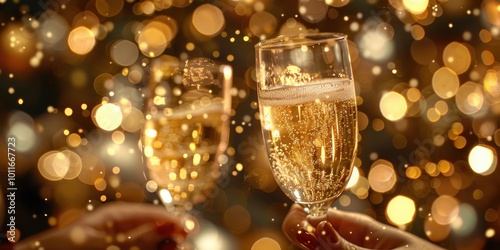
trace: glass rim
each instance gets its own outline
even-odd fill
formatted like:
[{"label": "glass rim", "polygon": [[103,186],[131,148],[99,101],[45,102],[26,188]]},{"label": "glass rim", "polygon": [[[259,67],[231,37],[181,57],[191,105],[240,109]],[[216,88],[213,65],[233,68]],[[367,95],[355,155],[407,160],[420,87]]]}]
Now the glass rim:
[{"label": "glass rim", "polygon": [[[281,35],[274,38],[269,39],[258,42],[255,46],[256,49],[272,49],[289,47],[293,47],[305,45],[315,44],[319,42],[324,42],[330,40],[339,41],[347,39],[347,35],[343,33],[335,32],[320,32],[316,33],[305,33],[293,35]],[[313,40],[299,40],[306,38],[316,38]]]}]

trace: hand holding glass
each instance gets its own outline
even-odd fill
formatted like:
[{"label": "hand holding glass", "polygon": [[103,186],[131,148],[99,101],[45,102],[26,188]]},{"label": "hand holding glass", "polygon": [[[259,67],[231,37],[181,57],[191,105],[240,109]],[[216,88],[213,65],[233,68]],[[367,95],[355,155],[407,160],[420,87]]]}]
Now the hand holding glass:
[{"label": "hand holding glass", "polygon": [[346,35],[337,33],[320,33],[315,34],[292,36],[284,36],[264,41],[256,45],[256,66],[259,104],[261,115],[261,125],[268,156],[273,174],[280,187],[289,198],[302,205],[307,213],[314,217],[323,215],[345,188],[350,176],[357,149],[357,115],[356,98]]}]

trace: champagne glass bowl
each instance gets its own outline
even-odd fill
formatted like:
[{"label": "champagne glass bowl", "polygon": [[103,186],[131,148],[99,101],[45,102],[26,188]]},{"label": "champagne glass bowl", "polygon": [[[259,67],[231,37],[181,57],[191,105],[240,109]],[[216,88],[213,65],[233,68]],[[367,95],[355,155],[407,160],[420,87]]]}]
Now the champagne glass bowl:
[{"label": "champagne glass bowl", "polygon": [[344,189],[350,176],[356,154],[358,138],[356,98],[346,35],[337,33],[318,33],[292,36],[282,36],[261,42],[256,45],[256,68],[258,88],[257,87],[262,131],[272,172],[279,186],[290,199],[302,205],[307,213],[312,216],[322,216]]}]

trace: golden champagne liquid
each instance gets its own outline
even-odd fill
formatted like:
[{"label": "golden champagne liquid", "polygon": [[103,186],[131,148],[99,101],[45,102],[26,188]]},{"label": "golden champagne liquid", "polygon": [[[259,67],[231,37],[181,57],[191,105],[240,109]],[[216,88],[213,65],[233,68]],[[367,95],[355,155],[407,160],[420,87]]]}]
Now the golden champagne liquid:
[{"label": "golden champagne liquid", "polygon": [[260,90],[259,95],[260,110],[262,114],[262,129],[272,171],[277,182],[285,194],[294,201],[303,204],[310,204],[332,200],[340,195],[348,182],[356,153],[357,145],[357,113],[353,83],[348,79],[324,79],[306,85],[289,87],[285,86],[268,90]]},{"label": "golden champagne liquid", "polygon": [[227,143],[227,119],[223,112],[223,103],[216,103],[202,107],[198,107],[183,111],[175,110],[172,114],[154,116],[146,122],[143,132],[143,148],[150,179],[157,183],[159,189],[169,190],[169,203],[180,209],[189,210],[196,204],[205,201],[210,194],[220,174],[220,165],[217,160],[219,154],[223,152]]}]

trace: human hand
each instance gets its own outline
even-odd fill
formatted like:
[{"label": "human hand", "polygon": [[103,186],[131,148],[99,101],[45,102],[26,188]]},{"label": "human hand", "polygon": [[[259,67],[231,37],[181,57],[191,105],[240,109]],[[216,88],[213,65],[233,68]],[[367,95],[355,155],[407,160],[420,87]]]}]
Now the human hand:
[{"label": "human hand", "polygon": [[[293,204],[284,220],[282,227],[283,231],[290,241],[304,249],[323,249],[327,250],[348,249],[424,249],[432,250],[441,248],[423,239],[402,230],[381,223],[366,215],[352,212],[341,211],[336,209],[330,208],[325,216],[317,218],[308,218],[306,213],[299,204]],[[306,228],[307,225],[315,229],[311,234]]]},{"label": "human hand", "polygon": [[61,249],[116,249],[107,247],[115,246],[121,249],[176,249],[177,244],[181,244],[185,237],[196,229],[198,223],[193,219],[195,227],[190,230],[186,229],[179,217],[168,213],[164,207],[148,204],[113,202],[98,208],[93,212],[87,214],[67,227],[62,229],[51,229],[21,241],[14,245],[14,249],[18,250],[31,249],[40,249],[41,246],[44,250]]}]

